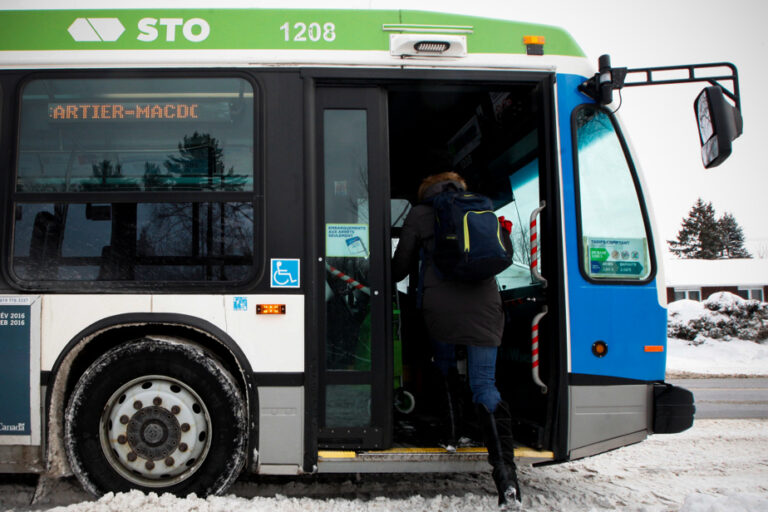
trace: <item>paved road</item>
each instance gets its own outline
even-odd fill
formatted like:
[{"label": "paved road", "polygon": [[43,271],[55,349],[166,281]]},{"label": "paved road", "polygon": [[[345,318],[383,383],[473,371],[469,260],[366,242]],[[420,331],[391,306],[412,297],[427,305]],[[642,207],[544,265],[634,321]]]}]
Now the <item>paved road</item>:
[{"label": "paved road", "polygon": [[668,381],[675,385],[683,387],[693,392],[696,405],[696,418],[702,419],[709,418],[768,418],[768,378],[738,378],[734,379],[711,378],[707,379],[673,379]]}]

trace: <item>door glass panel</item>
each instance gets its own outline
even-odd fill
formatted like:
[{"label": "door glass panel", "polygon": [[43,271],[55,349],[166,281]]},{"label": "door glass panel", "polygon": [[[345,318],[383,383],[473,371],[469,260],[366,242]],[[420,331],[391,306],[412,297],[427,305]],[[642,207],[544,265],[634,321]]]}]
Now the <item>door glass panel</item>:
[{"label": "door glass panel", "polygon": [[603,111],[589,106],[576,111],[575,118],[578,160],[578,177],[583,258],[586,276],[596,279],[644,280],[651,274],[651,264],[647,233],[638,194],[627,158],[611,118]]},{"label": "door glass panel", "polygon": [[369,272],[370,268],[367,124],[367,112],[363,110],[341,109],[324,110],[325,228],[325,251],[328,289],[326,305],[326,369],[334,370],[371,371],[371,348]]},{"label": "door glass panel", "polygon": [[531,246],[530,217],[532,212],[539,207],[540,200],[539,185],[539,159],[534,159],[508,176],[511,193],[508,201],[496,210],[496,214],[512,222],[511,240],[513,245],[513,264],[496,277],[499,288],[503,290],[530,286],[532,282],[530,269],[531,259]]},{"label": "door glass panel", "polygon": [[369,426],[371,422],[371,384],[356,384],[354,385],[330,385],[326,387],[326,427],[356,427]]}]

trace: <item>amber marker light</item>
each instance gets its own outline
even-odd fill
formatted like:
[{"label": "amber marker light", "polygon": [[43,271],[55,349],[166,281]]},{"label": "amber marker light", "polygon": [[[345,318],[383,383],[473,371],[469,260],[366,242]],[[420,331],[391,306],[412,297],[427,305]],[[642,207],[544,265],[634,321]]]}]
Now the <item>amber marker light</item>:
[{"label": "amber marker light", "polygon": [[604,357],[607,353],[607,345],[603,340],[599,340],[594,342],[592,346],[592,354],[599,358]]},{"label": "amber marker light", "polygon": [[529,45],[533,44],[540,45],[544,45],[545,43],[545,38],[544,36],[540,36],[528,35],[529,36],[524,36],[523,40],[524,44]]},{"label": "amber marker light", "polygon": [[543,49],[545,42],[545,37],[543,36],[528,35],[523,37],[523,41],[526,47],[526,51],[527,55],[541,56],[545,54]]},{"label": "amber marker light", "polygon": [[286,304],[256,304],[256,314],[263,314],[270,315],[285,314],[286,312]]},{"label": "amber marker light", "polygon": [[645,352],[662,352],[664,351],[664,347],[660,345],[647,345],[643,348]]}]

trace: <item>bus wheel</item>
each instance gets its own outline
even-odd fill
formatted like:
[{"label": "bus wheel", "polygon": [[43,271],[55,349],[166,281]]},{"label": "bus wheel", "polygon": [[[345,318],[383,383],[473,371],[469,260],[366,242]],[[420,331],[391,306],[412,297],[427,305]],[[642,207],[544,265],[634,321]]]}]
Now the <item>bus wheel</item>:
[{"label": "bus wheel", "polygon": [[236,479],[245,463],[247,439],[246,405],[238,385],[230,373],[215,359],[202,349],[164,336],[160,339],[146,338],[115,347],[96,360],[82,375],[74,388],[65,414],[64,435],[66,451],[71,468],[85,489],[97,496],[110,491],[119,492],[136,489],[146,492],[169,492],[182,496],[193,492],[200,496],[222,493]]}]

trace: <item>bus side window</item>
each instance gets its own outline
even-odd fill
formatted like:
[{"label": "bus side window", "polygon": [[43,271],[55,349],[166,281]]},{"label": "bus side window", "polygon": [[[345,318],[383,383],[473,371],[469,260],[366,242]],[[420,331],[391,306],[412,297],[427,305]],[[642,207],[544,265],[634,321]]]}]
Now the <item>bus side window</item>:
[{"label": "bus side window", "polygon": [[38,211],[34,218],[29,246],[29,256],[30,264],[42,279],[54,279],[57,275],[57,268],[56,261],[61,255],[61,246],[63,230],[61,221],[52,213],[48,211]]},{"label": "bus side window", "polygon": [[646,281],[651,276],[652,264],[648,228],[639,193],[639,187],[624,145],[616,128],[614,119],[605,112],[592,105],[584,105],[573,112],[576,152],[576,186],[578,195],[579,223],[581,250],[582,272],[590,280]]},{"label": "bus side window", "polygon": [[89,281],[156,282],[243,282],[256,277],[260,216],[255,202],[254,113],[256,106],[254,84],[241,77],[149,77],[50,78],[27,81],[21,92],[18,150],[15,189],[16,212],[12,266],[14,277],[36,288],[36,281],[81,282]]}]

